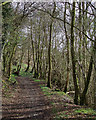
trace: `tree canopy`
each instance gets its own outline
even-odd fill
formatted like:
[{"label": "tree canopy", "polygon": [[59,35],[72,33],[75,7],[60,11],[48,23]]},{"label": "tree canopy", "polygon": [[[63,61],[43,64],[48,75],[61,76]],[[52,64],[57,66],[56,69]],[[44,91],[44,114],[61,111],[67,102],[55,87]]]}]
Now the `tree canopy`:
[{"label": "tree canopy", "polygon": [[14,74],[19,75],[23,65],[26,64],[25,72],[30,71],[34,78],[45,79],[47,82],[47,86],[51,88],[59,89],[64,92],[71,91],[75,91],[74,99],[74,103],[82,105],[86,104],[92,104],[96,105],[95,101],[96,99],[96,87],[95,89],[96,77],[95,73],[96,71],[96,14],[95,9],[96,2],[72,2],[74,3],[66,2],[57,2],[13,2],[3,3],[2,10],[3,21],[2,40],[2,55],[3,75],[7,77],[11,81],[11,75]]}]

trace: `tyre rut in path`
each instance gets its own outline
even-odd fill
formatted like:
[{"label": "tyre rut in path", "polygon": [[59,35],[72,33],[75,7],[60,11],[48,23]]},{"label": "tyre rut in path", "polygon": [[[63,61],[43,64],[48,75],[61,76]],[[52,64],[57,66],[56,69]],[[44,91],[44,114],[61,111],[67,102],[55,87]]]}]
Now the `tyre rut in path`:
[{"label": "tyre rut in path", "polygon": [[20,87],[16,88],[18,92],[12,99],[11,97],[12,101],[11,99],[10,101],[6,103],[2,103],[3,112],[2,113],[2,120],[20,120],[18,119],[27,120],[51,120],[50,115],[51,109],[49,103],[42,92],[40,86],[39,86],[40,84],[27,77],[17,77],[18,85]]}]

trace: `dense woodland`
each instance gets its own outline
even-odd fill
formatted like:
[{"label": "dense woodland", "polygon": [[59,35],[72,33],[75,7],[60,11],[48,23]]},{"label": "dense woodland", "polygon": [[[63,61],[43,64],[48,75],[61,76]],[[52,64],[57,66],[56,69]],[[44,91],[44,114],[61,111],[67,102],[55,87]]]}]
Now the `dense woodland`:
[{"label": "dense woodland", "polygon": [[74,92],[74,103],[82,105],[90,105],[96,109],[96,2],[27,2],[23,3],[19,2],[8,2],[2,6],[2,70],[3,74],[10,82],[12,74],[19,75],[23,65],[25,65],[25,69],[22,69],[26,72],[30,72],[34,78],[43,79],[47,82],[47,87],[54,89],[58,89],[65,92]]}]

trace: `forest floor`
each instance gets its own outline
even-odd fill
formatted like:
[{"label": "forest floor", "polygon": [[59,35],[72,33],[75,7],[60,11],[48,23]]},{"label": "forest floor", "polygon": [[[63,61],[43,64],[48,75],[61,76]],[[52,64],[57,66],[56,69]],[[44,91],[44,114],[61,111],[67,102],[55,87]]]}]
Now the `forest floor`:
[{"label": "forest floor", "polygon": [[73,104],[73,100],[67,95],[66,95],[62,92],[57,92],[46,87],[45,88],[45,84],[43,80],[36,80],[32,78],[28,77],[22,77],[18,76],[20,77],[16,77],[18,84],[13,85],[8,92],[9,94],[9,96],[3,96],[2,101],[2,120],[41,120],[66,120],[70,118],[70,119],[75,120],[84,120],[82,119],[90,120],[88,119],[95,120],[96,118],[96,112],[83,106],[83,107]]}]

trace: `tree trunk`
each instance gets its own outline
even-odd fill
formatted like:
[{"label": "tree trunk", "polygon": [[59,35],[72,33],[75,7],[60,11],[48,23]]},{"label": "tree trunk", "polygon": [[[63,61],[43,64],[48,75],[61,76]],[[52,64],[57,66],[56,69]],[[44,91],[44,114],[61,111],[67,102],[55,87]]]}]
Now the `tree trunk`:
[{"label": "tree trunk", "polygon": [[[50,33],[49,37],[49,41],[48,54],[48,61],[49,65],[48,78],[47,87],[51,88],[51,73],[52,69],[51,66],[52,68],[51,61],[51,49],[52,37],[51,39],[52,35],[52,28],[53,20],[51,20],[50,26],[49,30],[50,28],[50,32],[49,35]],[[52,15],[53,17],[56,9],[56,3],[54,1],[54,7]]]},{"label": "tree trunk", "polygon": [[35,50],[34,47],[34,43],[32,35],[32,18],[31,21],[31,41],[32,49],[33,61],[33,66],[31,71],[29,72],[32,73],[35,71],[35,61],[34,50]]},{"label": "tree trunk", "polygon": [[85,105],[83,104],[87,101],[85,101],[86,99],[86,95],[90,81],[92,71],[93,61],[93,57],[91,56],[89,67],[88,74],[87,75],[87,79],[85,83],[85,86],[83,92],[80,97],[80,105]]},{"label": "tree trunk", "polygon": [[[34,68],[34,78],[38,78],[38,71],[37,73],[38,65],[38,51],[36,51],[36,60],[35,60],[37,64],[37,68]],[[35,63],[35,65],[36,65],[36,64]]]},{"label": "tree trunk", "polygon": [[[42,47],[40,57],[40,63],[39,68],[40,78],[43,78],[42,66],[43,58],[42,60],[43,52],[43,45]],[[44,38],[43,39],[44,41]]]},{"label": "tree trunk", "polygon": [[[85,72],[86,74],[86,53],[85,44],[87,40],[87,38],[84,34],[83,36],[83,66],[84,70],[83,68],[84,72],[85,73],[83,73],[85,78],[86,78],[84,82],[85,84],[84,89],[80,97],[80,105],[82,105],[86,104],[86,96],[88,88],[90,82],[91,76],[93,65],[93,56],[92,54],[91,56],[89,66],[88,73],[86,76]],[[87,2],[86,5],[86,9],[85,9],[85,3],[83,2],[82,1],[83,15],[83,30],[86,34],[86,24],[87,16],[87,12],[86,13],[86,15],[84,11],[87,10],[85,11],[87,11],[88,7]],[[93,48],[94,50],[95,45]],[[93,50],[92,53],[93,54]]]},{"label": "tree trunk", "polygon": [[17,71],[13,74],[19,75],[21,68],[23,57],[24,54],[23,49],[25,48],[22,48],[22,51],[20,61],[18,66],[17,67]]},{"label": "tree trunk", "polygon": [[3,62],[2,66],[3,64],[3,75],[5,75],[6,67],[6,63],[7,55],[5,53],[6,48],[8,44],[8,42],[4,44],[2,51],[3,51],[3,56],[2,54],[3,58],[2,64]]},{"label": "tree trunk", "polygon": [[[39,54],[40,48],[40,28],[39,29],[39,37],[38,44],[38,48],[37,52],[38,50],[37,55],[37,79],[39,76],[39,72],[40,60],[40,52]],[[40,27],[40,24],[39,26]]]},{"label": "tree trunk", "polygon": [[67,49],[67,77],[64,90],[65,94],[67,91],[67,90],[69,79],[69,40],[66,27],[66,3],[65,1],[65,6],[64,19],[64,26],[66,39]]},{"label": "tree trunk", "polygon": [[26,73],[29,69],[30,65],[30,55],[29,46],[28,49],[28,63],[26,64],[28,64],[26,69],[25,71]]},{"label": "tree trunk", "polygon": [[48,55],[49,68],[48,74],[48,78],[47,87],[51,88],[51,43],[52,31],[52,23],[51,21],[50,28],[50,35],[49,42]]},{"label": "tree trunk", "polygon": [[[83,57],[82,60],[83,58],[82,65],[83,63],[84,76],[85,78],[86,76],[86,46],[85,45],[87,44],[85,44],[87,40],[87,38],[84,34],[83,36],[83,49],[82,53]],[[82,32],[83,30],[85,34],[86,32],[86,21],[87,17],[87,13],[86,11],[86,15],[84,11],[86,10],[87,12],[87,4],[85,9],[85,2],[82,2],[82,7],[83,11],[82,15],[83,13],[83,20],[82,18],[83,22],[83,23],[82,27],[83,25]],[[84,83],[86,82],[85,80]],[[83,87],[83,84],[82,85]]]},{"label": "tree trunk", "polygon": [[79,92],[77,83],[76,72],[76,62],[75,57],[74,44],[74,31],[73,27],[75,23],[75,2],[73,2],[72,14],[71,25],[71,51],[72,63],[73,77],[74,86],[75,90],[75,94],[74,103],[77,104],[78,104],[78,96]]},{"label": "tree trunk", "polygon": [[[94,55],[94,108],[96,111],[96,35],[95,37],[95,42]],[[96,22],[95,23],[96,25]]]},{"label": "tree trunk", "polygon": [[[94,57],[94,108],[96,111],[96,19],[94,15],[94,33],[95,41],[94,45],[95,43],[94,47],[95,45],[94,50],[94,55],[93,53]],[[95,14],[96,16],[96,11]]]},{"label": "tree trunk", "polygon": [[16,43],[13,47],[13,49],[9,59],[8,68],[8,78],[10,78],[11,74],[11,69],[12,59],[16,49],[16,45],[17,45]]},{"label": "tree trunk", "polygon": [[[82,41],[81,31],[79,31],[79,61],[81,66],[81,46],[82,42],[81,39]],[[79,2],[79,29],[81,30],[82,21],[81,12],[81,2]],[[80,65],[79,67],[79,88],[81,92],[82,90],[82,82],[81,79],[82,81],[81,70]]]}]

